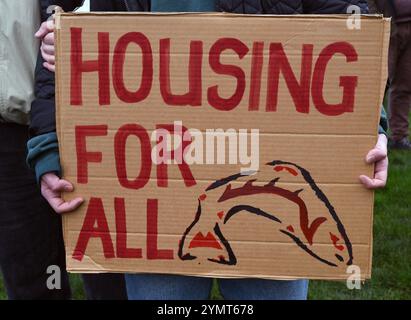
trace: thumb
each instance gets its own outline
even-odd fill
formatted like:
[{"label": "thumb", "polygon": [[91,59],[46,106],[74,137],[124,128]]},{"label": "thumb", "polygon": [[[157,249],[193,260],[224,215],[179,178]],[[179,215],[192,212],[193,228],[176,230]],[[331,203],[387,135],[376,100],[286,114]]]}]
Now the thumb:
[{"label": "thumb", "polygon": [[54,20],[50,20],[43,22],[38,30],[35,34],[35,38],[36,37],[40,39],[47,35],[49,32],[53,32],[54,30]]},{"label": "thumb", "polygon": [[379,148],[373,148],[368,154],[366,158],[366,162],[370,164],[377,162],[383,159],[387,156],[387,153],[383,150]]},{"label": "thumb", "polygon": [[51,189],[55,192],[64,192],[62,191],[70,192],[74,190],[73,185],[69,182],[65,180],[61,179],[57,179],[59,180],[51,186]]},{"label": "thumb", "polygon": [[42,182],[44,182],[47,186],[51,188],[53,186],[57,184],[60,179],[59,178],[56,174],[49,172],[51,173],[47,173],[42,176]]},{"label": "thumb", "polygon": [[42,179],[53,192],[60,192],[64,191],[69,192],[73,191],[73,185],[69,182],[65,180],[61,179],[56,175],[53,173],[49,173],[45,175],[44,175]]}]

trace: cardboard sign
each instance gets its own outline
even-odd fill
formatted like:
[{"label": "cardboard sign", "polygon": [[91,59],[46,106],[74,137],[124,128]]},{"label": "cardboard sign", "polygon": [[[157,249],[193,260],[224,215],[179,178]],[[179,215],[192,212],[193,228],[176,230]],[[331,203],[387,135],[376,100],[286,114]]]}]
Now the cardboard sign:
[{"label": "cardboard sign", "polygon": [[219,277],[235,277],[345,279],[351,265],[363,280],[371,275],[373,207],[373,193],[361,186],[358,177],[362,174],[372,175],[374,168],[365,163],[365,155],[376,143],[381,102],[385,85],[389,23],[380,17],[361,17],[361,30],[348,28],[346,16],[244,16],[223,14],[62,14],[57,17],[57,124],[64,177],[75,184],[75,193],[66,197],[83,196],[86,201],[78,211],[64,216],[64,230],[68,270],[76,272],[133,272],[182,274]]}]

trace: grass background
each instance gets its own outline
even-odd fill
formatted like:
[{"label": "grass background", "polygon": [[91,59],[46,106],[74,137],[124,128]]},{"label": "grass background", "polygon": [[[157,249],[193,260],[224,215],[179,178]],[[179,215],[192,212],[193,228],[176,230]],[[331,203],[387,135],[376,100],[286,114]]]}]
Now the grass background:
[{"label": "grass background", "polygon": [[[392,151],[389,156],[390,160],[389,180],[386,188],[377,192],[376,197],[374,224],[374,244],[372,280],[368,281],[362,285],[362,290],[349,290],[344,283],[324,281],[311,281],[309,289],[309,299],[387,299],[404,299],[411,300],[411,152]],[[74,299],[84,299],[84,293],[81,281],[78,275],[70,275]],[[211,294],[211,299],[221,299],[216,283]],[[3,283],[0,277],[0,299],[7,299]]]}]

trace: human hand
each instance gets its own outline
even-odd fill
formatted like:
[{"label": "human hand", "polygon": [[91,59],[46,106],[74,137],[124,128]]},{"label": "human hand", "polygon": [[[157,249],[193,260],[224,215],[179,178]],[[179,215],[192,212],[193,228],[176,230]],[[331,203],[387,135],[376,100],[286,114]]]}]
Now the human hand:
[{"label": "human hand", "polygon": [[69,212],[73,211],[79,207],[85,200],[79,197],[67,202],[62,199],[62,192],[72,192],[74,189],[73,185],[69,182],[65,180],[61,179],[53,173],[48,173],[43,175],[41,181],[41,192],[43,196],[54,210],[55,212],[60,214]]},{"label": "human hand", "polygon": [[41,54],[44,60],[43,66],[51,72],[55,72],[55,50],[54,43],[55,45],[54,31],[55,27],[54,18],[49,20],[42,23],[39,29],[35,34],[35,38],[36,37],[41,40],[41,46],[40,48]]},{"label": "human hand", "polygon": [[363,185],[368,189],[375,189],[384,188],[386,184],[388,175],[388,165],[389,163],[387,153],[387,145],[388,141],[386,136],[384,134],[380,134],[375,148],[370,151],[366,157],[366,162],[369,164],[375,164],[375,170],[373,178],[363,175],[360,176],[360,180]]}]

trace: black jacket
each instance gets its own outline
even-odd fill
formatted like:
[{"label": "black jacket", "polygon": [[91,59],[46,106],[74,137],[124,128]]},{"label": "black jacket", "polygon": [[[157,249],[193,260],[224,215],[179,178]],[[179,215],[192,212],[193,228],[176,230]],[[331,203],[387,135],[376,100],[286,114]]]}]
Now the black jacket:
[{"label": "black jacket", "polygon": [[[340,14],[347,13],[347,8],[351,5],[356,5],[360,7],[363,13],[368,13],[367,0],[216,0],[216,11],[220,11],[236,13],[257,14]],[[31,108],[31,119],[30,132],[31,136],[41,135],[55,130],[54,74],[46,69],[42,65],[43,61],[40,55],[38,61],[35,74],[35,92],[36,98],[33,102]],[[90,0],[91,11],[150,11],[150,0]],[[82,4],[83,0],[39,0],[42,8],[42,19],[46,20],[49,16],[46,9],[51,5],[59,5],[66,11],[71,11]]]},{"label": "black jacket", "polygon": [[[302,14],[306,13],[317,14],[325,14],[346,13],[347,7],[352,4],[357,5],[365,12],[367,9],[367,0],[216,0],[216,11],[222,11],[235,13],[258,14]],[[91,11],[150,11],[150,0],[91,0]]]},{"label": "black jacket", "polygon": [[388,17],[393,17],[393,21],[397,23],[411,22],[411,0],[369,0],[369,1],[373,7],[373,13],[379,13],[383,14]]}]

